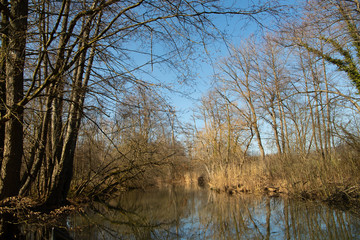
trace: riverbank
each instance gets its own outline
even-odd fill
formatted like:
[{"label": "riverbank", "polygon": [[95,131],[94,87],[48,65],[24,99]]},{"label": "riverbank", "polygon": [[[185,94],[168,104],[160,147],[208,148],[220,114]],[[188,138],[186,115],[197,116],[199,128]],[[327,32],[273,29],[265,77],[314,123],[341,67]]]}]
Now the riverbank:
[{"label": "riverbank", "polygon": [[[349,209],[353,208],[355,212],[360,213],[360,192],[360,162],[357,155],[350,151],[346,151],[323,159],[321,155],[313,155],[305,157],[295,156],[268,156],[263,160],[254,157],[244,160],[241,164],[233,162],[223,166],[208,167],[201,172],[199,163],[193,168],[197,171],[183,171],[182,177],[170,178],[171,174],[165,178],[159,178],[152,181],[137,182],[137,185],[132,184],[128,186],[141,186],[146,189],[146,182],[161,188],[170,184],[187,185],[195,184],[205,185],[215,192],[233,195],[240,194],[264,194],[272,197],[283,196],[295,199],[324,202]],[[82,182],[74,181],[68,198],[70,202],[69,206],[51,209],[41,209],[40,203],[30,198],[10,198],[0,202],[0,209],[2,213],[8,213],[26,219],[35,219],[39,216],[46,220],[65,212],[81,209],[81,204],[97,200],[105,200],[115,196],[128,189],[126,185],[122,185],[109,189],[108,184],[87,184],[85,188]]]},{"label": "riverbank", "polygon": [[211,189],[218,192],[225,192],[229,194],[250,193],[261,193],[273,196],[285,195],[294,198],[306,200],[317,200],[327,202],[331,204],[349,206],[360,206],[360,167],[360,163],[356,157],[341,158],[334,156],[327,160],[321,159],[321,156],[312,155],[306,158],[291,156],[284,157],[274,156],[268,156],[266,160],[254,159],[243,164],[230,164],[217,168],[209,169],[208,173],[208,184]]},{"label": "riverbank", "polygon": [[[217,204],[221,205],[226,202],[232,202],[231,207],[233,214],[238,213],[237,208],[244,207],[244,201],[251,205],[258,200],[265,201],[267,207],[264,213],[267,217],[271,215],[273,211],[268,209],[276,204],[281,203],[285,214],[295,214],[292,212],[300,205],[323,206],[327,205],[320,202],[320,195],[316,194],[296,194],[295,188],[290,189],[285,186],[283,181],[276,181],[274,174],[271,182],[269,175],[261,175],[261,173],[266,173],[257,168],[258,174],[255,174],[255,168],[251,169],[253,179],[248,178],[251,175],[241,175],[244,181],[235,185],[231,185],[231,179],[235,182],[234,177],[236,172],[236,168],[230,168],[227,173],[227,183],[218,181],[216,186],[209,178],[208,186],[213,190],[204,189],[198,186],[193,180],[191,185],[182,185],[178,182],[179,186],[163,186],[149,188],[144,190],[125,191],[120,193],[120,191],[110,195],[97,196],[99,201],[89,198],[85,198],[69,199],[69,205],[50,210],[39,209],[38,202],[28,198],[13,197],[1,202],[0,210],[2,217],[4,223],[10,223],[18,229],[21,234],[28,234],[24,229],[34,232],[41,232],[41,236],[46,238],[54,234],[54,230],[62,235],[77,232],[82,232],[85,228],[83,223],[68,225],[69,219],[74,219],[81,218],[89,210],[88,206],[100,204],[102,208],[110,208],[106,211],[120,210],[122,214],[131,213],[123,210],[128,208],[133,209],[135,203],[140,205],[139,210],[146,210],[153,209],[151,212],[158,213],[160,208],[164,205],[168,207],[175,202],[174,212],[179,213],[179,208],[184,207],[191,197],[200,196],[203,200],[202,205],[207,206]],[[332,195],[327,201],[331,207],[327,206],[328,209],[333,209],[333,205],[344,212],[339,210],[339,214],[343,212],[355,213],[357,217],[360,216],[358,196],[352,195],[359,190],[351,187],[335,193],[338,195]],[[0,223],[0,236],[3,229],[7,230],[9,226]],[[242,220],[243,216],[237,216],[235,224]],[[262,203],[254,206],[261,208],[265,206],[263,201]],[[159,214],[160,218],[170,211],[165,211]],[[237,182],[242,179],[237,173]],[[249,181],[254,179],[264,181],[262,182]],[[296,208],[289,207],[292,201]],[[254,209],[246,205],[245,210]],[[310,187],[310,183],[300,185]],[[230,215],[228,219],[234,219],[234,215]],[[208,207],[204,207],[201,211],[205,211]],[[257,215],[254,213],[249,219]],[[216,207],[215,212],[221,209]],[[219,214],[224,217],[224,212]],[[194,214],[191,210],[188,214]],[[177,219],[175,215],[170,217]],[[79,216],[74,218],[68,216]],[[171,201],[166,200],[171,197]],[[144,197],[138,197],[139,194]],[[297,201],[301,199],[306,201]],[[195,204],[189,204],[190,207]],[[148,212],[143,214],[147,216]],[[168,222],[172,221],[166,218]],[[18,226],[27,226],[21,228]],[[200,210],[196,207],[196,211]]]},{"label": "riverbank", "polygon": [[[184,186],[172,186],[142,190],[127,191],[105,202],[94,202],[82,205],[85,211],[79,213],[69,212],[63,208],[58,211],[65,215],[54,216],[54,219],[48,219],[39,222],[29,221],[16,222],[11,229],[8,224],[2,228],[8,235],[2,239],[161,239],[278,239],[323,239],[327,238],[348,239],[358,236],[359,217],[348,212],[332,208],[322,203],[310,201],[300,201],[285,197],[273,198],[258,194],[241,194],[233,196],[223,193],[219,194],[192,184],[192,187]],[[22,202],[27,199],[18,199]]]}]

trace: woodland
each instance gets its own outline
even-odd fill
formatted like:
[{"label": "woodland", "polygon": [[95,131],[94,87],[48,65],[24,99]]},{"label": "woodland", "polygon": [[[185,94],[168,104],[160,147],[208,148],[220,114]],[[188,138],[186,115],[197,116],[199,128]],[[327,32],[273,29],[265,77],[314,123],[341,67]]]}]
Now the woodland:
[{"label": "woodland", "polygon": [[[359,205],[360,181],[360,118],[360,1],[354,0],[268,1],[160,0],[83,0],[41,1],[1,0],[0,101],[0,205],[6,205],[13,200],[30,199],[43,209],[54,208],[65,205],[72,201],[82,201],[109,196],[119,191],[168,184],[192,184],[201,179],[212,189],[233,194],[237,192],[264,192],[281,193],[306,199],[315,199]],[[196,84],[196,62],[210,55],[211,43],[226,42],[230,54],[211,60],[214,64],[214,74],[210,80],[212,88],[193,107],[193,123],[184,123],[164,92],[177,93],[175,86]],[[217,22],[218,16],[252,22],[261,28],[261,33],[235,42],[228,42],[226,31]],[[155,78],[154,73],[160,70],[175,77],[166,81]]]}]

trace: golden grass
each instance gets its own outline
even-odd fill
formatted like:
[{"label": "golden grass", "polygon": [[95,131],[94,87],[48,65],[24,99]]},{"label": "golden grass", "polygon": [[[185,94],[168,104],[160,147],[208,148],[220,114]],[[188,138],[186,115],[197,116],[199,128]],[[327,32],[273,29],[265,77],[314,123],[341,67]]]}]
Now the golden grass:
[{"label": "golden grass", "polygon": [[[321,200],[345,202],[359,199],[360,193],[360,161],[356,152],[349,151],[333,153],[324,158],[317,154],[312,154],[311,156],[303,157],[294,155],[290,156],[277,156],[279,155],[267,156],[266,160],[254,159],[247,161],[245,160],[243,165],[234,163],[224,166],[213,168],[209,177],[209,183],[210,187],[219,191],[226,191],[230,193],[243,192],[251,192],[251,193],[271,191],[273,193],[283,193],[306,199],[319,199]],[[268,166],[265,162],[268,161]]]}]

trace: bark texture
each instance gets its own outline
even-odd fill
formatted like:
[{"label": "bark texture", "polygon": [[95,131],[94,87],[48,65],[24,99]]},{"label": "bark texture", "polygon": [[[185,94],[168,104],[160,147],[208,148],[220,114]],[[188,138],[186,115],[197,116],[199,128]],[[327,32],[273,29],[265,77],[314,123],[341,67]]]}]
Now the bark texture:
[{"label": "bark texture", "polygon": [[18,104],[23,98],[24,78],[25,48],[26,44],[27,15],[28,9],[28,2],[19,0],[11,2],[8,41],[9,47],[8,47],[6,63],[6,110],[11,112],[11,119],[5,123],[4,153],[1,168],[0,191],[0,197],[3,198],[16,195],[18,194],[20,187],[20,174],[23,151],[23,107]]}]

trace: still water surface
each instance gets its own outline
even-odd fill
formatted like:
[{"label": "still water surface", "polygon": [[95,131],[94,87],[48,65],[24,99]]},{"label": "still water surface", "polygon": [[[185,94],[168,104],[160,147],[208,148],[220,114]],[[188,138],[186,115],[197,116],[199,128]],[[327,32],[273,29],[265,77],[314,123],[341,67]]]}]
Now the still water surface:
[{"label": "still water surface", "polygon": [[85,213],[68,216],[63,222],[63,226],[58,228],[50,227],[44,232],[27,232],[27,239],[36,239],[40,237],[60,235],[69,239],[360,239],[360,218],[348,212],[332,209],[323,204],[311,202],[296,201],[278,197],[272,198],[262,196],[246,195],[229,196],[225,194],[217,194],[209,190],[197,188],[188,189],[177,187],[171,187],[164,189],[156,189],[144,191],[133,191],[125,193],[120,196],[105,203],[97,203],[88,208]]}]

